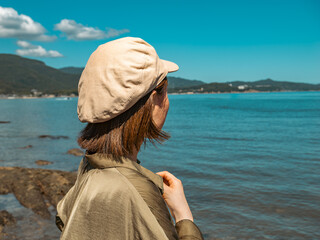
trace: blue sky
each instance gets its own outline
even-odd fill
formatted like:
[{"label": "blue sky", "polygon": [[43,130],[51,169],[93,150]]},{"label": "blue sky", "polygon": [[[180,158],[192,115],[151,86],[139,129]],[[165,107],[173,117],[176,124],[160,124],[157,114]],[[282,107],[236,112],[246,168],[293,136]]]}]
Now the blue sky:
[{"label": "blue sky", "polygon": [[164,59],[174,61],[180,66],[180,70],[172,75],[189,79],[195,79],[207,82],[221,82],[238,80],[251,81],[269,78],[276,80],[315,83],[320,83],[320,1],[316,0],[267,0],[261,0],[190,1],[186,0],[138,1],[105,1],[89,0],[69,1],[9,0],[0,2],[0,53],[10,53],[41,60],[50,66],[58,68],[69,66],[83,67],[90,55],[99,45],[117,38],[128,36],[141,37],[155,47],[160,57]]}]

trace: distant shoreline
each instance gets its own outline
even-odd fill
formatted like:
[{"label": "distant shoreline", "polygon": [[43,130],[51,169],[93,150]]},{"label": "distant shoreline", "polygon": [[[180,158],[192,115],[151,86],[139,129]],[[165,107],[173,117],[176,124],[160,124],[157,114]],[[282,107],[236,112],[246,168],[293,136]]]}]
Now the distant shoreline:
[{"label": "distant shoreline", "polygon": [[[262,91],[250,90],[248,91],[241,91],[221,92],[193,92],[173,93],[168,93],[168,95],[187,95],[206,94],[232,94],[237,93],[235,94],[244,93],[268,93],[287,92],[320,92],[320,90],[306,90],[302,91],[298,90],[292,90],[272,91]],[[51,95],[37,96],[30,96],[24,95],[24,96],[4,95],[0,95],[0,100],[3,99],[38,99],[61,98],[61,100],[70,100],[71,98],[75,98],[79,97],[73,94],[71,95],[54,96],[56,95]]]},{"label": "distant shoreline", "polygon": [[43,99],[41,98],[45,99],[56,98],[61,98],[61,100],[70,100],[68,99],[79,97],[75,95],[66,96],[68,95],[58,96],[46,96],[48,95],[42,96],[16,96],[8,95],[10,96],[3,95],[1,96],[0,94],[0,99]]},{"label": "distant shoreline", "polygon": [[273,91],[259,91],[251,90],[249,91],[240,91],[222,92],[193,92],[175,93],[168,93],[168,95],[186,95],[203,94],[225,94],[242,93],[268,93],[285,92],[320,92],[320,90],[306,90],[302,91],[298,90],[291,90]]}]

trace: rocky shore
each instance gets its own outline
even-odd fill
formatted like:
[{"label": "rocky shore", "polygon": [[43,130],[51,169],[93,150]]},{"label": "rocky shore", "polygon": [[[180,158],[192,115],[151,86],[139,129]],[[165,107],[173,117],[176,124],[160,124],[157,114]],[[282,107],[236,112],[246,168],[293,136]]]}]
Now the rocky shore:
[{"label": "rocky shore", "polygon": [[[68,172],[56,170],[40,169],[13,167],[0,167],[0,195],[12,193],[22,206],[31,210],[40,219],[48,219],[52,218],[52,214],[49,209],[56,208],[57,204],[73,185],[76,179],[76,172]],[[6,226],[14,225],[19,223],[19,220],[15,219],[11,213],[3,209],[0,209],[0,239],[6,239]],[[8,238],[12,240],[17,238]]]}]

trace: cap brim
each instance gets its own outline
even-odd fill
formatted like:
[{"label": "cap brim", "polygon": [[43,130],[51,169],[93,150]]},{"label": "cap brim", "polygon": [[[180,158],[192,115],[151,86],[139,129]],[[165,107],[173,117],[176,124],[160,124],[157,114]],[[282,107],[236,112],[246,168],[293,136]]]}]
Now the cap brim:
[{"label": "cap brim", "polygon": [[166,67],[168,71],[168,73],[177,71],[179,70],[179,66],[176,64],[172,62],[165,60],[161,59],[161,60]]}]

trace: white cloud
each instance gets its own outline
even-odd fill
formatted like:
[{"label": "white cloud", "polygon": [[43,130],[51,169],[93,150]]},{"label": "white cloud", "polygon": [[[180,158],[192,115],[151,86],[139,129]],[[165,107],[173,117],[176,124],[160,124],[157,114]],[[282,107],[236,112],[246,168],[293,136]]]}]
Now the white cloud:
[{"label": "white cloud", "polygon": [[0,6],[0,38],[14,38],[30,40],[45,41],[51,41],[57,38],[55,36],[51,36],[45,35],[46,29],[39,23],[32,20],[29,16],[22,14],[19,15],[17,11],[12,8],[5,8]]},{"label": "white cloud", "polygon": [[63,55],[57,51],[51,50],[49,50],[49,51],[38,45],[34,45],[26,41],[20,41],[17,41],[17,45],[23,49],[17,49],[16,52],[18,55],[25,56],[42,57],[55,58],[59,57],[63,57]]},{"label": "white cloud", "polygon": [[62,32],[66,35],[68,39],[73,40],[95,40],[109,38],[118,36],[129,31],[128,29],[117,30],[115,29],[106,28],[106,31],[101,30],[98,28],[96,28],[85,26],[72,20],[66,19],[62,19],[59,24],[55,24],[55,30],[58,30]]},{"label": "white cloud", "polygon": [[26,41],[20,41],[22,40],[18,41],[17,40],[17,44],[19,47],[26,48],[34,48],[37,46],[30,44],[32,43],[30,43]]}]

